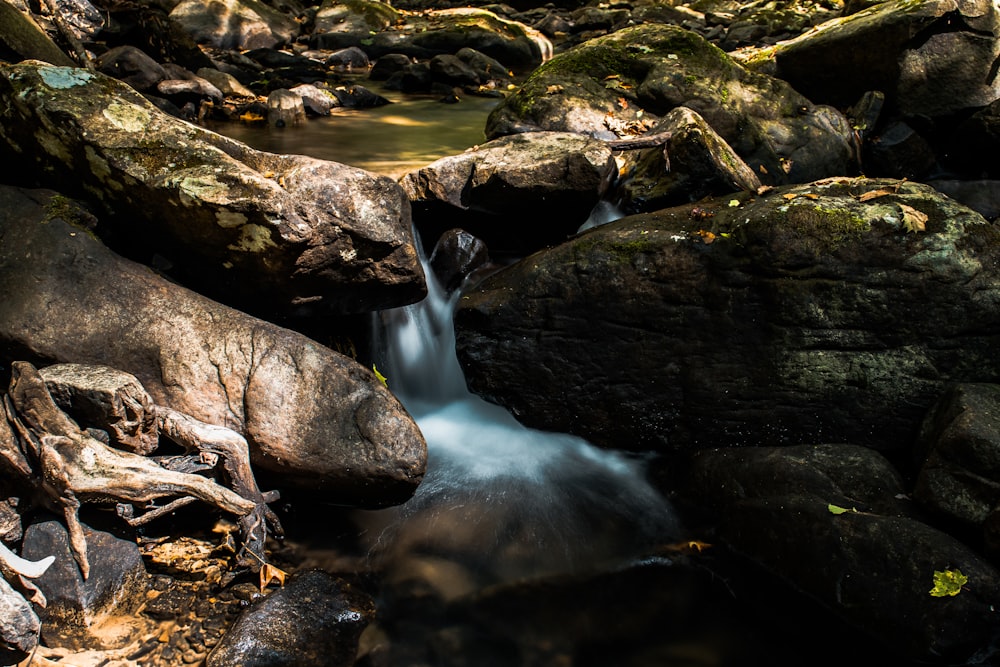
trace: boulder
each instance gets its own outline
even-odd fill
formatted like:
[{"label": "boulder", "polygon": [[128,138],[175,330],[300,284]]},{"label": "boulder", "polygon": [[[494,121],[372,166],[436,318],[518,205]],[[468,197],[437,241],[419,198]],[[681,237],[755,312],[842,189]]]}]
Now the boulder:
[{"label": "boulder", "polygon": [[[699,453],[685,473],[685,495],[705,510],[716,524],[717,538],[829,607],[848,622],[888,644],[900,658],[956,664],[972,662],[999,637],[1000,574],[972,550],[950,536],[911,517],[897,472],[879,454],[866,448],[847,445],[810,445],[782,448],[769,447],[707,450]],[[940,577],[950,573],[968,578],[967,584],[934,592]]]},{"label": "boulder", "polygon": [[401,19],[400,13],[392,7],[390,3],[377,0],[323,0],[314,19],[312,42],[319,47],[338,49],[362,45],[362,40],[370,40],[372,34],[385,30]]},{"label": "boulder", "polygon": [[0,187],[0,227],[5,235],[0,254],[0,336],[3,364],[16,359],[105,365],[133,374],[156,402],[208,423],[229,427],[247,438],[254,467],[271,472],[269,481],[283,488],[293,487],[322,493],[326,501],[376,505],[396,503],[408,497],[422,478],[427,450],[420,432],[401,406],[371,371],[301,335],[240,313],[170,282],[149,269],[111,253],[84,226],[92,218],[66,198],[47,191],[30,191]]},{"label": "boulder", "polygon": [[299,124],[306,120],[306,114],[303,96],[286,89],[279,89],[271,92],[267,99],[268,121],[271,126],[280,128]]},{"label": "boulder", "polygon": [[61,521],[51,519],[30,525],[26,530],[22,550],[23,557],[33,561],[55,555],[55,560],[45,573],[32,581],[45,595],[47,604],[40,614],[42,625],[42,638],[47,646],[77,649],[119,648],[130,644],[150,629],[134,614],[145,600],[150,581],[134,536],[129,539],[83,525],[91,567],[90,576],[84,578],[71,551],[69,534]]},{"label": "boulder", "polygon": [[892,180],[845,178],[775,189],[762,196],[727,196],[651,213],[632,216],[593,229],[557,247],[536,253],[488,278],[464,293],[455,316],[458,353],[471,390],[508,408],[526,424],[548,430],[572,432],[605,447],[675,451],[717,446],[798,444],[824,439],[899,451],[914,440],[924,415],[949,382],[993,382],[1000,372],[1000,325],[994,317],[1000,295],[1000,231],[980,216],[924,185]]},{"label": "boulder", "polygon": [[175,278],[217,299],[259,313],[280,314],[307,305],[354,313],[418,301],[426,291],[412,239],[409,206],[402,191],[391,179],[340,164],[305,157],[268,154],[164,114],[122,82],[86,70],[52,67],[36,62],[0,67],[0,94],[13,101],[0,112],[0,154],[17,165],[19,181],[60,186],[68,195],[91,198],[105,211],[103,232],[113,233],[119,249],[147,262],[154,253],[165,259]]},{"label": "boulder", "polygon": [[19,11],[11,2],[0,3],[0,45],[23,59],[36,59],[46,61],[55,65],[72,67],[75,63],[67,56],[37,24],[29,14]]},{"label": "boulder", "polygon": [[438,232],[457,226],[484,240],[493,251],[533,250],[550,243],[562,241],[584,222],[610,180],[617,172],[611,149],[604,142],[573,133],[533,132],[500,138],[457,155],[442,158],[403,177],[400,183],[412,203],[418,226]]},{"label": "boulder", "polygon": [[487,119],[486,134],[488,138],[532,130],[577,132],[604,139],[643,133],[671,110],[684,105],[699,114],[766,183],[804,182],[826,176],[849,174],[856,169],[852,131],[843,115],[831,107],[814,105],[781,80],[747,70],[696,33],[668,25],[635,26],[592,40],[560,54],[531,74],[518,90],[497,107]]},{"label": "boulder", "polygon": [[4,577],[0,577],[0,616],[3,620],[0,624],[0,661],[7,665],[16,665],[30,657],[37,646],[40,627],[40,621],[31,604],[7,582]]},{"label": "boulder", "polygon": [[710,195],[719,195],[739,191],[756,192],[761,186],[759,178],[733,150],[705,121],[699,114],[685,107],[677,107],[666,114],[661,122],[651,130],[651,134],[670,133],[662,148],[643,149],[627,160],[622,171],[626,174],[610,199],[617,201],[623,210],[629,213],[648,211],[697,200]]},{"label": "boulder", "polygon": [[795,39],[778,44],[769,54],[776,66],[775,74],[814,101],[841,106],[850,105],[868,90],[884,91],[890,108],[905,116],[947,117],[962,111],[985,106],[1000,97],[1000,85],[994,65],[1000,53],[1000,44],[995,37],[1000,29],[1000,11],[993,0],[892,0],[822,24]]},{"label": "boulder", "polygon": [[288,90],[301,98],[305,112],[319,116],[329,116],[332,108],[340,106],[340,102],[334,94],[326,90],[311,84],[301,84]]},{"label": "boulder", "polygon": [[213,0],[206,2],[199,0],[184,0],[175,6],[169,15],[171,20],[200,44],[204,44],[220,49],[243,49],[268,48],[291,43],[298,35],[300,28],[294,17],[285,14],[259,0]]},{"label": "boulder", "polygon": [[139,91],[147,91],[152,89],[160,82],[168,78],[163,66],[158,63],[143,51],[133,46],[124,45],[110,49],[101,55],[96,61],[96,68],[102,73],[120,80]]},{"label": "boulder", "polygon": [[308,570],[297,575],[284,587],[270,594],[244,612],[209,655],[206,662],[207,667],[226,667],[232,665],[247,667],[352,667],[355,663],[360,635],[375,615],[374,602],[369,597],[346,582],[320,570]]},{"label": "boulder", "polygon": [[204,67],[197,70],[197,76],[207,81],[217,88],[225,97],[247,98],[256,98],[256,94],[241,83],[232,75],[216,69]]}]

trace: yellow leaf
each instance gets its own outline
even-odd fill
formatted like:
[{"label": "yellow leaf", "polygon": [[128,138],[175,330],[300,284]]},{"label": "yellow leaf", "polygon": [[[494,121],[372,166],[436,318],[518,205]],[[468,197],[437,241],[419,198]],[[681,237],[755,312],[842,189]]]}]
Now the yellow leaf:
[{"label": "yellow leaf", "polygon": [[925,231],[926,223],[929,217],[925,213],[904,204],[898,204],[903,213],[903,225],[907,232],[912,232],[916,233]]},{"label": "yellow leaf", "polygon": [[858,201],[865,202],[877,198],[891,194],[893,194],[893,191],[886,189],[879,189],[877,190],[869,191],[862,194],[857,197]]},{"label": "yellow leaf", "polygon": [[372,369],[378,380],[385,386],[387,386],[387,377],[380,373],[376,366],[373,363]]},{"label": "yellow leaf", "polygon": [[935,597],[956,596],[961,590],[964,585],[968,583],[968,577],[959,570],[953,570],[935,571],[933,574],[933,586],[929,593],[930,595]]},{"label": "yellow leaf", "polygon": [[556,84],[547,86],[546,90],[546,94],[556,94],[564,91],[564,87],[563,86]]},{"label": "yellow leaf", "polygon": [[832,514],[839,515],[851,511],[846,508],[841,507],[833,504],[828,504],[827,510]]},{"label": "yellow leaf", "polygon": [[797,193],[786,193],[782,195],[782,197],[787,200],[791,200],[799,196]]},{"label": "yellow leaf", "polygon": [[284,586],[287,573],[271,564],[265,563],[262,567],[259,574],[260,578],[260,590],[263,591],[273,582],[277,582],[278,585],[282,587]]}]

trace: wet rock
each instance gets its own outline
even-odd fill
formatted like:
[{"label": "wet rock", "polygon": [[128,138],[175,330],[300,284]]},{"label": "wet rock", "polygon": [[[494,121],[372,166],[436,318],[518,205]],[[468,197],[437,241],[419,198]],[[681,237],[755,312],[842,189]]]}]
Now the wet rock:
[{"label": "wet rock", "polygon": [[914,492],[914,498],[938,514],[978,531],[1000,504],[1000,385],[984,384],[960,384],[950,388],[929,413],[920,435],[920,448],[926,458],[922,463]]},{"label": "wet rock", "polygon": [[328,56],[325,62],[327,66],[349,71],[356,70],[361,70],[369,68],[372,65],[366,53],[357,47],[354,46],[338,50]]},{"label": "wet rock", "polygon": [[800,182],[852,172],[854,156],[852,131],[843,115],[829,107],[815,105],[782,81],[746,70],[697,34],[674,26],[648,25],[629,28],[587,42],[557,56],[531,74],[521,87],[490,114],[486,129],[487,138],[536,129],[584,133],[602,139],[616,139],[619,135],[641,134],[671,110],[683,105],[697,112],[766,183]]},{"label": "wet rock", "polygon": [[1000,12],[991,0],[972,0],[961,2],[950,0],[895,0],[875,5],[869,9],[827,22],[821,28],[775,47],[772,56],[777,66],[776,74],[809,98],[819,102],[845,106],[856,100],[867,90],[885,91],[890,108],[905,116],[943,117],[965,110],[985,106],[1000,97],[1000,81],[994,75],[993,66],[1000,52],[1000,45],[994,37],[1000,27]]},{"label": "wet rock", "polygon": [[450,229],[439,238],[429,259],[429,263],[440,284],[449,292],[458,288],[470,274],[490,264],[489,252],[485,243],[473,235],[461,229]]},{"label": "wet rock", "polygon": [[146,91],[155,87],[157,83],[167,78],[167,74],[163,67],[152,58],[136,47],[126,45],[113,48],[101,55],[95,63],[99,71],[122,81],[139,91]]},{"label": "wet rock", "polygon": [[613,198],[619,201],[622,208],[629,213],[653,210],[700,199],[707,196],[740,191],[756,192],[761,185],[757,176],[721,137],[695,112],[685,107],[678,107],[667,114],[649,134],[671,133],[662,148],[645,149],[637,153],[624,167],[627,174]]},{"label": "wet rock", "polygon": [[16,665],[29,657],[37,645],[40,628],[40,622],[32,607],[19,592],[13,589],[6,579],[0,576],[0,616],[3,620],[0,624],[0,661],[7,665]]},{"label": "wet rock", "polygon": [[333,108],[340,105],[339,99],[332,93],[311,84],[302,84],[291,89],[290,92],[300,97],[302,101],[305,111],[316,116],[328,116]]},{"label": "wet rock", "polygon": [[272,593],[242,614],[209,656],[206,663],[208,667],[239,665],[246,667],[348,667],[354,665],[361,633],[374,616],[374,605],[371,599],[345,582],[319,570],[312,570],[298,574],[284,587]]},{"label": "wet rock", "polygon": [[270,481],[282,488],[294,487],[323,493],[328,501],[377,505],[392,504],[408,497],[421,479],[426,461],[426,446],[415,424],[369,369],[300,335],[237,312],[165,280],[147,268],[110,253],[82,225],[88,215],[65,198],[50,192],[0,188],[0,224],[6,239],[0,250],[0,289],[9,296],[0,302],[0,339],[4,352],[38,360],[100,364],[127,371],[139,379],[156,404],[174,408],[207,423],[225,425],[247,437],[256,473],[270,471]]},{"label": "wet rock", "polygon": [[430,60],[429,67],[433,78],[437,81],[457,86],[478,86],[481,82],[479,74],[455,55],[440,54],[435,56]]},{"label": "wet rock", "polygon": [[391,103],[388,99],[360,85],[347,85],[334,87],[331,92],[337,100],[341,106],[346,108],[361,109],[372,108],[386,105]]},{"label": "wet rock", "polygon": [[268,123],[274,127],[284,127],[296,125],[306,120],[305,105],[301,96],[286,89],[280,89],[271,92],[267,99]]},{"label": "wet rock", "polygon": [[424,286],[410,231],[409,209],[403,191],[390,179],[332,162],[258,152],[242,144],[165,115],[127,86],[100,74],[33,63],[0,68],[0,89],[17,103],[3,107],[0,153],[19,163],[20,179],[39,184],[56,184],[75,196],[89,197],[105,210],[106,229],[135,257],[149,258],[154,252],[170,262],[174,277],[217,299],[271,316],[308,306],[354,312],[411,302],[422,297]]},{"label": "wet rock", "polygon": [[407,93],[415,93],[428,92],[433,84],[433,77],[428,63],[424,62],[410,63],[402,69],[391,74],[386,80],[385,87],[389,90],[396,90]]},{"label": "wet rock", "polygon": [[161,81],[156,84],[156,91],[162,95],[182,104],[191,101],[198,103],[202,101],[209,101],[220,104],[223,102],[223,94],[219,89],[206,80],[192,75],[191,77],[183,79],[170,79]]},{"label": "wet rock", "polygon": [[923,185],[876,179],[833,179],[803,186],[776,189],[761,196],[728,196],[699,202],[697,216],[690,205],[629,217],[597,228],[496,273],[462,296],[456,315],[457,350],[471,390],[512,410],[523,423],[548,430],[570,432],[607,447],[677,451],[724,445],[796,444],[811,440],[847,441],[886,450],[906,448],[947,383],[992,381],[1000,370],[1000,332],[994,314],[1000,290],[997,268],[998,230],[978,215]]},{"label": "wet rock", "polygon": [[299,34],[299,25],[294,19],[262,2],[238,0],[222,0],[207,4],[199,0],[184,0],[175,6],[170,13],[170,19],[200,44],[206,44],[219,49],[242,49],[271,48],[279,45],[291,43]]},{"label": "wet rock", "polygon": [[74,66],[75,64],[51,39],[28,14],[21,12],[11,2],[0,3],[0,44],[8,50],[24,59],[36,59],[60,66]]},{"label": "wet rock", "polygon": [[390,78],[394,74],[403,70],[412,64],[410,57],[403,54],[386,54],[376,60],[369,73],[369,79],[376,81],[384,81]]},{"label": "wet rock", "polygon": [[471,48],[466,47],[461,49],[455,54],[457,58],[475,71],[482,82],[496,81],[501,82],[507,82],[512,80],[511,74],[500,61],[499,61]]},{"label": "wet rock", "polygon": [[485,241],[493,251],[533,248],[563,239],[583,223],[598,200],[609,175],[616,171],[610,148],[603,142],[571,133],[536,132],[500,138],[459,155],[446,157],[403,177],[400,182],[414,206],[414,215],[419,225],[437,228],[439,233],[453,226],[459,226]]},{"label": "wet rock", "polygon": [[52,554],[57,558],[43,575],[33,581],[47,598],[47,606],[40,612],[42,623],[42,637],[48,647],[64,647],[76,649],[121,647],[133,642],[142,631],[149,631],[133,615],[144,601],[150,583],[135,539],[125,539],[83,525],[91,569],[89,577],[85,581],[70,550],[68,533],[60,521],[49,520],[29,525],[25,532],[21,555],[30,560],[39,560]]},{"label": "wet rock", "polygon": [[[721,449],[700,452],[685,474],[685,493],[709,512],[723,541],[826,605],[849,622],[891,646],[897,655],[918,660],[961,664],[978,658],[997,640],[1000,593],[1000,573],[958,540],[910,517],[905,502],[895,498],[902,490],[898,475],[880,455],[866,448],[844,445]],[[969,585],[954,596],[931,596],[936,571],[957,570],[969,578]]]}]

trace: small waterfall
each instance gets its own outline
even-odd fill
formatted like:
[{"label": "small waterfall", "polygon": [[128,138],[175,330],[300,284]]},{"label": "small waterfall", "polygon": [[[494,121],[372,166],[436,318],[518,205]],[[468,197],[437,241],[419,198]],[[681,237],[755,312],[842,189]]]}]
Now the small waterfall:
[{"label": "small waterfall", "polygon": [[674,514],[660,494],[644,479],[644,462],[621,453],[598,449],[578,437],[527,429],[501,408],[470,394],[456,356],[452,315],[458,294],[447,296],[424,261],[430,292],[422,303],[382,313],[379,319],[381,358],[377,365],[388,379],[388,384],[417,422],[428,441],[428,473],[412,500],[390,511],[374,550],[389,561],[431,555],[461,564],[484,585],[530,576],[583,571],[637,556],[656,544],[676,538],[678,531]]}]

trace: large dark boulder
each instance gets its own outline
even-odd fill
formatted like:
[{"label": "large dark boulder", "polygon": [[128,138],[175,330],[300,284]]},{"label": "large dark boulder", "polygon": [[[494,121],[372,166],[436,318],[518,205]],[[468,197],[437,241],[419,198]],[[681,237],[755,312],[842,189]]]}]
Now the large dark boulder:
[{"label": "large dark boulder", "polygon": [[823,439],[897,450],[913,442],[925,413],[950,381],[995,381],[1000,375],[1000,324],[995,316],[1000,296],[1000,231],[977,214],[920,184],[876,179],[835,179],[774,190],[764,196],[736,195],[626,218],[587,232],[555,248],[539,252],[485,280],[462,296],[456,315],[458,353],[472,391],[509,408],[525,423],[541,428],[575,433],[603,446],[634,449],[680,450],[725,445],[799,444]]},{"label": "large dark boulder", "polygon": [[680,105],[697,112],[768,183],[804,182],[827,176],[851,173],[854,156],[852,131],[843,115],[831,107],[815,105],[783,81],[748,70],[697,34],[674,25],[645,25],[628,28],[589,41],[560,54],[534,71],[516,92],[495,109],[487,119],[487,138],[531,130],[570,131],[605,139],[643,130]]},{"label": "large dark boulder", "polygon": [[[952,537],[912,517],[899,476],[883,457],[868,448],[845,445],[779,447],[708,450],[699,453],[685,473],[684,495],[707,512],[715,526],[716,537],[832,609],[845,620],[889,645],[900,658],[949,664],[977,664],[999,637],[998,610],[1000,603],[1000,573],[968,547]],[[949,572],[969,578],[964,586],[942,587],[935,596],[936,574]]]},{"label": "large dark boulder", "polygon": [[409,206],[401,189],[391,179],[340,164],[305,157],[268,154],[162,113],[126,84],[90,71],[29,62],[0,68],[0,95],[9,102],[0,109],[0,155],[17,168],[9,176],[91,200],[103,208],[101,233],[113,234],[115,249],[147,263],[158,254],[160,266],[171,266],[171,274],[189,286],[216,299],[258,313],[283,313],[306,305],[356,313],[420,300],[426,289],[412,239]]},{"label": "large dark boulder", "polygon": [[408,497],[422,478],[427,450],[417,426],[371,370],[301,335],[230,309],[166,280],[148,268],[114,255],[91,234],[85,223],[94,220],[69,199],[48,191],[30,191],[1,187],[0,198],[0,363],[26,358],[37,362],[69,362],[110,366],[133,374],[158,404],[170,407],[209,423],[229,427],[247,437],[254,466],[267,471],[280,488],[295,487],[324,493],[326,500],[375,505],[392,504]]}]

